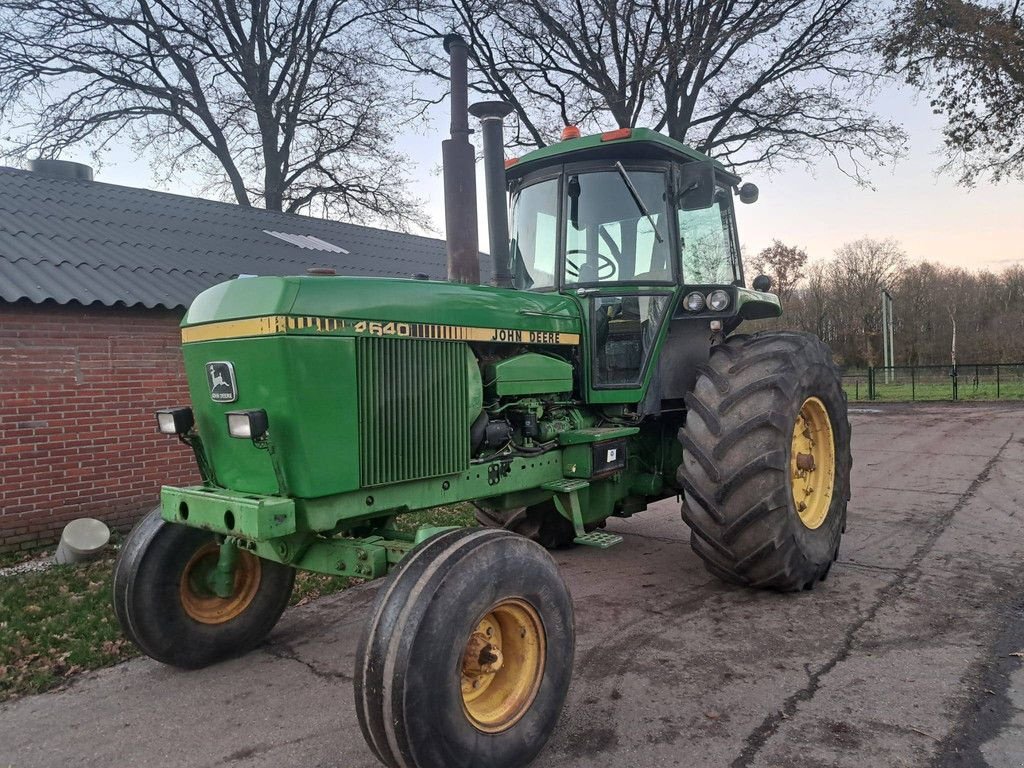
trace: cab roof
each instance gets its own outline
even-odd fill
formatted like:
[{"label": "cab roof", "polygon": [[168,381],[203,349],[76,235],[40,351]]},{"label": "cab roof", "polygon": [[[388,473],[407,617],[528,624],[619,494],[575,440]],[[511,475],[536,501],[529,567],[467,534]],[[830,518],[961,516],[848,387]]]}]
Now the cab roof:
[{"label": "cab roof", "polygon": [[538,168],[556,163],[606,159],[646,159],[709,162],[718,170],[739,182],[720,162],[656,131],[645,128],[634,128],[613,131],[564,140],[532,151],[507,164],[507,177],[515,178]]}]

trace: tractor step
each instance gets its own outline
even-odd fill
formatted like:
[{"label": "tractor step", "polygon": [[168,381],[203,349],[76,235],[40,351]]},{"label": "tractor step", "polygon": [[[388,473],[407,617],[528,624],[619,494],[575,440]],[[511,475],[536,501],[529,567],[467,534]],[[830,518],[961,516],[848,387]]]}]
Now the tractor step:
[{"label": "tractor step", "polygon": [[580,545],[594,547],[600,549],[607,549],[620,543],[623,541],[623,537],[616,534],[595,531],[574,537],[574,543]]},{"label": "tractor step", "polygon": [[556,493],[570,493],[588,488],[590,484],[587,480],[567,478],[544,483],[541,487],[546,490],[552,491]]}]

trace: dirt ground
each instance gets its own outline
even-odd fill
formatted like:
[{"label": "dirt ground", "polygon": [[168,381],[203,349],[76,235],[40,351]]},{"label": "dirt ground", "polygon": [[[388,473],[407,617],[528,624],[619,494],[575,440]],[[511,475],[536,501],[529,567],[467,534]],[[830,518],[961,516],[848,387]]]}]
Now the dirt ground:
[{"label": "dirt ground", "polygon": [[[626,541],[608,552],[580,549],[556,553],[574,596],[579,644],[572,687],[559,727],[535,765],[575,768],[751,767],[1024,766],[1024,594],[1024,406],[959,404],[851,408],[854,439],[853,499],[839,560],[826,581],[813,591],[789,596],[754,592],[723,585],[708,575],[689,548],[676,501],[663,502],[642,515],[610,524]],[[368,585],[288,611],[266,646],[244,658],[187,674],[141,659],[80,678],[69,689],[0,705],[0,767],[100,766],[370,768],[376,765],[358,731],[350,686],[355,645],[376,586]]]}]

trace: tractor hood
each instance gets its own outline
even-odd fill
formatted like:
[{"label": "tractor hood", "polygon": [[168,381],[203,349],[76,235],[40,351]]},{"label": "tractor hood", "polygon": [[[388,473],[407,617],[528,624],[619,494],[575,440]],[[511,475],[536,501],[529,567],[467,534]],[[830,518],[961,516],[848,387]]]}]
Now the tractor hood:
[{"label": "tractor hood", "polygon": [[312,276],[308,277],[270,277],[235,279],[210,288],[196,298],[182,321],[182,340],[187,343],[220,339],[283,334],[406,337],[507,343],[578,344],[581,327],[579,306],[573,299],[555,294],[535,293],[483,286],[407,279]]}]

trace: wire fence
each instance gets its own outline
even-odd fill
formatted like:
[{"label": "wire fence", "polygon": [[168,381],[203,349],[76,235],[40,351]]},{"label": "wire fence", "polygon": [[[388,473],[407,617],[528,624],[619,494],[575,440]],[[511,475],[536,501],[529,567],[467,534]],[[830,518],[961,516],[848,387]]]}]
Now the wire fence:
[{"label": "wire fence", "polygon": [[979,363],[954,366],[945,365],[877,367],[859,370],[848,370],[843,373],[843,386],[850,400],[873,401],[946,401],[1024,399],[1024,363],[997,364]]}]

